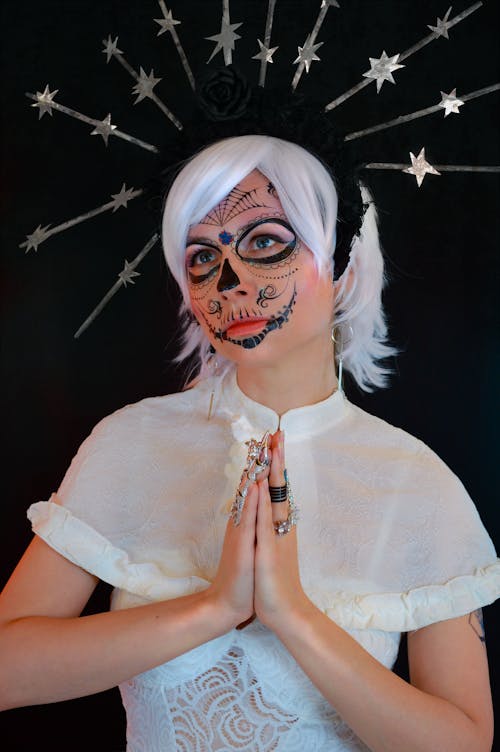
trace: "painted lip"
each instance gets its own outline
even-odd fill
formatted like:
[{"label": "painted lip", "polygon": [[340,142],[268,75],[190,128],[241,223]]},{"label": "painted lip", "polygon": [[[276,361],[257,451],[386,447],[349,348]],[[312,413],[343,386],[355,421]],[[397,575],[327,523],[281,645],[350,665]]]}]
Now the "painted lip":
[{"label": "painted lip", "polygon": [[226,329],[224,333],[226,337],[237,338],[259,333],[264,328],[268,321],[268,318],[261,318],[257,319],[253,318],[234,322]]}]

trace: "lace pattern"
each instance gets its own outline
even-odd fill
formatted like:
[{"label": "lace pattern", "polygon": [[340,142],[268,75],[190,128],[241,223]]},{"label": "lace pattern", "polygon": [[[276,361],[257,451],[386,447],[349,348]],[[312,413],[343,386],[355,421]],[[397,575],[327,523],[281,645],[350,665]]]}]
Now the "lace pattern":
[{"label": "lace pattern", "polygon": [[[321,752],[365,752],[367,748],[315,687],[273,633],[257,621],[240,631],[235,630],[222,637],[205,644],[165,664],[123,683],[120,688],[128,719],[127,752],[259,752],[302,752],[306,749]],[[381,632],[353,631],[352,635],[389,668],[394,660],[399,636]]]}]

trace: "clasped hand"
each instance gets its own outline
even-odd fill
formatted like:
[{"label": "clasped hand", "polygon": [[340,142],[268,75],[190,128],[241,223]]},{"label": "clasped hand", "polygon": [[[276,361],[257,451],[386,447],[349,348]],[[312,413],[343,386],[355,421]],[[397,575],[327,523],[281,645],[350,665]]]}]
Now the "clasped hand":
[{"label": "clasped hand", "polygon": [[270,465],[249,487],[239,526],[235,526],[231,518],[228,523],[218,570],[210,589],[233,627],[251,619],[254,615],[269,628],[275,629],[290,616],[290,611],[300,608],[308,602],[300,581],[297,551],[297,528],[293,527],[288,534],[279,537],[274,530],[274,522],[286,519],[288,512],[288,502],[271,503],[269,486],[284,486],[285,480],[284,433],[278,431],[270,437]]}]

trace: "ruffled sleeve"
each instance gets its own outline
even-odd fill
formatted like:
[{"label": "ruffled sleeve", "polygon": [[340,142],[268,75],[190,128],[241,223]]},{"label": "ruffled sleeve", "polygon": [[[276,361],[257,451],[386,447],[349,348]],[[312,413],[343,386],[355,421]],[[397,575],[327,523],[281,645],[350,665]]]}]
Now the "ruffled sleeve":
[{"label": "ruffled sleeve", "polygon": [[150,561],[133,561],[127,551],[113,544],[109,540],[58,503],[57,497],[54,493],[49,501],[34,503],[27,511],[34,532],[55,550],[69,560],[105,582],[142,598],[152,600],[171,599],[190,593],[205,589],[209,583],[202,578],[194,576],[180,577],[173,577],[170,572],[164,571],[159,563]]},{"label": "ruffled sleeve", "polygon": [[[303,488],[297,488],[296,497],[307,499],[310,510],[316,502],[311,523],[301,523],[303,559],[301,577],[310,600],[345,629],[373,629],[394,632],[412,631],[443,620],[459,617],[492,603],[500,596],[500,560],[475,506],[462,482],[431,449],[415,438],[370,416],[355,413],[355,426],[345,425],[338,446],[325,444],[323,455],[316,451],[307,468]],[[321,478],[317,503],[310,490],[312,477]],[[318,472],[318,456],[322,467],[328,467],[328,475]]]},{"label": "ruffled sleeve", "polygon": [[182,434],[176,443],[175,434],[181,425],[186,433],[191,430],[189,423],[192,406],[182,394],[147,400],[126,407],[103,419],[79,448],[58,490],[49,500],[32,504],[27,513],[34,532],[55,550],[72,562],[116,588],[139,597],[152,600],[173,598],[204,589],[209,585],[182,535],[183,517],[190,510],[184,499],[193,498],[192,479],[186,475],[187,459],[184,455],[186,443]]},{"label": "ruffled sleeve", "polygon": [[473,574],[456,577],[442,584],[429,585],[404,592],[388,592],[357,594],[346,591],[341,591],[324,594],[312,594],[312,601],[333,620],[346,629],[374,629],[392,632],[403,632],[415,630],[436,622],[458,617],[490,604],[498,598],[500,593],[500,560],[486,567],[475,570]]}]

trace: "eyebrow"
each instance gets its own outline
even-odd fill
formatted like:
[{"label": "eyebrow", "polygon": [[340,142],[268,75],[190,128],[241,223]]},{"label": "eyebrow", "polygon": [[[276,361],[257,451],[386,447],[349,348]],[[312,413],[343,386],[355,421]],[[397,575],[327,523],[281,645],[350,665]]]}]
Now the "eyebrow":
[{"label": "eyebrow", "polygon": [[211,247],[218,248],[218,246],[215,240],[212,240],[205,237],[191,237],[193,238],[188,237],[186,240],[186,248],[190,245],[196,244],[203,245]]}]

